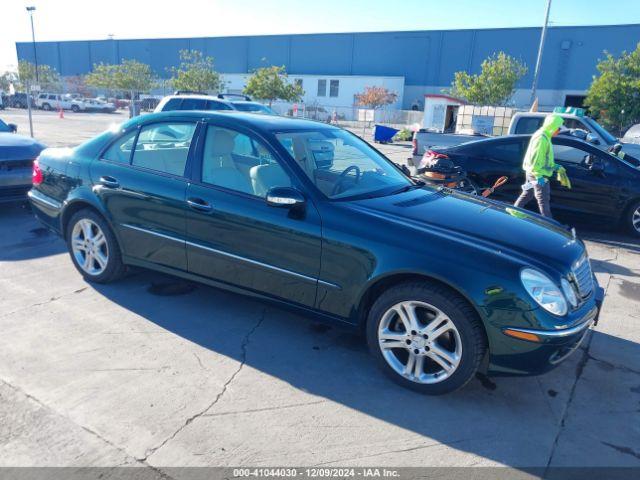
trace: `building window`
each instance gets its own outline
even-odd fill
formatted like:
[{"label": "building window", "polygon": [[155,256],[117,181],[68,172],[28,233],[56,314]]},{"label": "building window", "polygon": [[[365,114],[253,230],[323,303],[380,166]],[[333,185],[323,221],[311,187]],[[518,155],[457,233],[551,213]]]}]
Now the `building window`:
[{"label": "building window", "polygon": [[330,97],[338,97],[339,93],[339,80],[331,80],[330,83]]},{"label": "building window", "polygon": [[324,79],[319,79],[318,82],[317,96],[320,97],[325,97],[326,95],[326,80]]}]

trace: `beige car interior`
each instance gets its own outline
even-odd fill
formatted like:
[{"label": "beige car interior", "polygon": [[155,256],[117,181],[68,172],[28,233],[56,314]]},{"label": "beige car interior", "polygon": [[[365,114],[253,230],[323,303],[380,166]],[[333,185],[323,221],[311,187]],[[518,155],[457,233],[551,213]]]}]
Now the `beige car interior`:
[{"label": "beige car interior", "polygon": [[236,136],[242,134],[218,127],[209,127],[206,134],[203,157],[202,178],[203,182],[259,196],[264,198],[270,188],[291,186],[291,182],[289,177],[278,163],[272,158],[258,157],[243,155],[244,158],[255,160],[255,166],[235,161],[233,156],[236,145]]}]

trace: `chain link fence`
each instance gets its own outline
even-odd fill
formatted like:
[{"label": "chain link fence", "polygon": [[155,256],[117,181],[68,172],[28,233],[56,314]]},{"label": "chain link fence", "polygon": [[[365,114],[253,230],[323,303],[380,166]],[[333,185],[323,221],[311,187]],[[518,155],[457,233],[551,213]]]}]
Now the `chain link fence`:
[{"label": "chain link fence", "polygon": [[284,116],[307,119],[329,123],[345,128],[356,129],[365,129],[370,128],[377,124],[388,126],[400,130],[404,128],[410,128],[416,124],[421,124],[423,119],[423,111],[402,110],[387,108],[377,109],[373,111],[357,106],[333,106],[317,104],[296,104],[281,102],[275,102],[270,106],[275,113]]}]

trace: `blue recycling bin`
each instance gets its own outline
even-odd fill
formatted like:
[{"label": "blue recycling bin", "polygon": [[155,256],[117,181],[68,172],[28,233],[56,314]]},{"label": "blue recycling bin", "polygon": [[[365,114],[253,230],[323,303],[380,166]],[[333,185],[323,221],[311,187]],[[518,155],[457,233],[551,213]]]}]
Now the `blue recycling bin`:
[{"label": "blue recycling bin", "polygon": [[374,133],[374,141],[381,143],[387,143],[392,141],[392,139],[400,130],[389,127],[377,124],[376,123]]}]

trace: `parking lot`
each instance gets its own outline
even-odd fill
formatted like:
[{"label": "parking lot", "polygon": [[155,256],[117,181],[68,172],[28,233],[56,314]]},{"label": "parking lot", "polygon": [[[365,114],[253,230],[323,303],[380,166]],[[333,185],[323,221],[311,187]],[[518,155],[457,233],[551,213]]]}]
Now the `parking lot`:
[{"label": "parking lot", "polygon": [[[133,271],[121,282],[107,286],[86,284],[70,262],[64,243],[37,223],[26,205],[0,206],[0,343],[0,466],[38,465],[77,466],[149,465],[154,466],[402,466],[617,467],[640,467],[640,244],[613,232],[579,232],[586,241],[596,276],[607,292],[599,323],[578,351],[554,371],[541,377],[476,379],[457,394],[428,398],[395,386],[374,367],[361,338],[250,299],[146,271]],[[34,112],[35,135],[49,145],[72,145],[126,119],[126,114],[86,114]],[[24,109],[1,112],[3,120],[19,124],[20,133],[29,133]],[[384,145],[382,150],[398,162],[408,156],[407,145]]]}]

